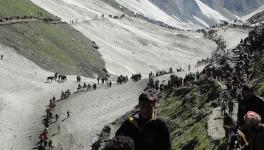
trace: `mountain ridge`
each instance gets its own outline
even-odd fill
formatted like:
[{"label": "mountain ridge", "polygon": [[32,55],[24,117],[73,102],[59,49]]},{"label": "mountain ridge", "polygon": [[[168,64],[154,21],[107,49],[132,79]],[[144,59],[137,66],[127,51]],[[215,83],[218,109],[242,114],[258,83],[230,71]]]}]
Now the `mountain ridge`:
[{"label": "mountain ridge", "polygon": [[183,22],[191,22],[198,25],[202,27],[208,27],[215,24],[220,23],[223,21],[231,21],[236,19],[240,19],[240,17],[242,17],[251,13],[258,9],[261,4],[264,4],[264,0],[253,0],[249,2],[244,0],[240,1],[234,0],[215,0],[190,0],[186,1],[182,0],[150,0],[151,2],[170,15],[174,16]]}]

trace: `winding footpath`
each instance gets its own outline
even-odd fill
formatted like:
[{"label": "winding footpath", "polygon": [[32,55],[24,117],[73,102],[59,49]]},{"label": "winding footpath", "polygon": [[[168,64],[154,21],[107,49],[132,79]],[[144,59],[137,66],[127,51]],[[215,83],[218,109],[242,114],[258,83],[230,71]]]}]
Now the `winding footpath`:
[{"label": "winding footpath", "polygon": [[[102,85],[96,90],[88,92],[84,91],[77,93],[72,94],[69,98],[57,102],[53,114],[57,114],[60,116],[59,121],[50,125],[49,132],[50,140],[52,140],[55,149],[69,149],[74,150],[87,149],[91,149],[90,147],[94,141],[98,138],[97,134],[99,134],[104,125],[108,124],[112,122],[117,118],[121,116],[125,113],[131,110],[135,107],[138,102],[138,96],[143,90],[147,84],[147,80],[142,80],[137,82],[129,81],[127,83],[119,85],[115,84],[110,88],[106,87],[106,84]],[[70,116],[68,119],[66,111],[70,110]],[[58,132],[58,124],[60,127],[60,132]]]},{"label": "winding footpath", "polygon": [[[208,127],[207,132],[210,137],[216,140],[217,139],[221,139],[225,136],[225,132],[223,126],[223,116],[221,116],[221,107],[218,107],[214,108],[209,116],[208,123]],[[220,28],[217,33],[220,36],[227,42],[227,49],[229,49],[229,50],[234,48],[239,44],[240,40],[246,38],[249,32],[242,29],[236,28],[227,28],[226,30],[221,28]],[[233,113],[233,117],[235,121],[237,118],[238,104],[239,103],[235,102],[234,110]],[[218,82],[221,87],[222,90],[226,89],[226,87],[223,82]]]}]

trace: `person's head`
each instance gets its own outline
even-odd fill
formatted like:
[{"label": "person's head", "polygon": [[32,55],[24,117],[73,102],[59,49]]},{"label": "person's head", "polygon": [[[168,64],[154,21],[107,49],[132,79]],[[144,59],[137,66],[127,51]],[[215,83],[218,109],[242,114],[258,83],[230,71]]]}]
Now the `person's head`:
[{"label": "person's head", "polygon": [[153,96],[147,93],[142,93],[139,97],[139,111],[140,115],[142,118],[143,119],[151,119],[153,116],[155,104],[157,99]]},{"label": "person's head", "polygon": [[123,136],[117,136],[119,137],[115,137],[107,142],[106,146],[102,149],[104,150],[135,150],[135,147],[134,142],[131,138]]},{"label": "person's head", "polygon": [[254,89],[252,85],[247,85],[249,84],[245,85],[242,87],[242,96],[245,98],[249,98],[253,96],[254,94]]},{"label": "person's head", "polygon": [[253,111],[248,111],[244,117],[245,124],[250,128],[258,128],[260,123],[261,123],[261,116],[255,112]]}]

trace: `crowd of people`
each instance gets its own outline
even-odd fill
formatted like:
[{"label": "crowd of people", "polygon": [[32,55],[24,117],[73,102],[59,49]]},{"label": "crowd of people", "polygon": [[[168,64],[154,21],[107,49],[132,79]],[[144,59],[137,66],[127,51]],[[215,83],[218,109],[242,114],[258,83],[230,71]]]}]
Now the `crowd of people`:
[{"label": "crowd of people", "polygon": [[225,115],[224,122],[224,128],[226,132],[227,143],[228,149],[233,149],[237,148],[249,150],[259,150],[263,149],[264,145],[263,141],[264,133],[264,129],[263,125],[264,121],[264,100],[260,97],[255,94],[254,87],[251,82],[254,64],[261,56],[259,54],[263,53],[263,48],[262,41],[264,38],[264,26],[258,27],[249,32],[249,36],[240,42],[237,48],[238,49],[234,49],[235,59],[236,65],[231,75],[227,78],[228,80],[226,85],[230,96],[238,102],[238,106],[237,121],[234,120],[231,115]]},{"label": "crowd of people", "polygon": [[[254,90],[255,88],[252,84],[252,74],[254,70],[254,63],[260,59],[262,55],[263,51],[263,46],[261,41],[264,39],[264,27],[259,26],[249,32],[249,36],[240,42],[236,49],[233,49],[234,58],[233,59],[234,67],[230,67],[228,63],[226,58],[221,58],[220,65],[214,65],[212,64],[208,66],[203,70],[202,74],[204,74],[207,80],[211,78],[223,83],[226,85],[226,90],[220,93],[219,102],[221,109],[221,114],[224,119],[223,123],[223,127],[225,131],[226,145],[225,149],[230,150],[259,150],[263,149],[264,145],[263,141],[264,133],[264,125],[263,127],[264,119],[264,100],[260,97],[255,94]],[[234,110],[235,102],[239,104],[238,105],[237,120],[235,120]]]},{"label": "crowd of people", "polygon": [[118,84],[122,84],[127,82],[128,80],[128,76],[126,76],[120,75],[119,77],[118,75],[117,82]]},{"label": "crowd of people", "polygon": [[132,74],[131,78],[133,81],[137,81],[141,80],[142,75],[139,73],[137,74]]}]

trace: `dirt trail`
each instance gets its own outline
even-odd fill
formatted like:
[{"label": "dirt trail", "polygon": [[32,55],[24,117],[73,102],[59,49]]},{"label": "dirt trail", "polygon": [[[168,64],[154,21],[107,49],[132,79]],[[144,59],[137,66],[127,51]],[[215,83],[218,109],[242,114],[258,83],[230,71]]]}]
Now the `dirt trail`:
[{"label": "dirt trail", "polygon": [[[147,80],[142,80],[138,82],[127,81],[127,83],[120,85],[114,84],[111,88],[107,88],[106,85],[102,86],[95,91],[85,92],[85,91],[74,94],[69,98],[58,102],[53,115],[57,114],[60,116],[59,121],[50,125],[49,132],[50,138],[53,142],[55,147],[54,149],[68,149],[75,150],[86,149],[90,149],[91,144],[97,139],[97,134],[99,134],[104,125],[108,124],[112,122],[117,118],[121,116],[125,113],[131,110],[135,107],[138,102],[138,96],[143,90],[147,84]],[[70,113],[70,118],[68,118],[66,113],[69,109]],[[60,132],[58,135],[58,125],[60,125]]]},{"label": "dirt trail", "polygon": [[[0,25],[9,25],[14,24],[29,23],[35,22],[37,23],[41,22],[55,24],[62,23],[66,23],[58,20],[54,20],[51,18],[42,19],[40,18],[33,17],[31,18],[22,19],[24,18],[17,19],[3,20],[0,21]],[[0,18],[1,20],[1,16]]]},{"label": "dirt trail", "polygon": [[[211,114],[209,115],[208,124],[208,130],[207,128],[208,135],[214,139],[221,139],[225,136],[225,132],[223,126],[223,116],[221,116],[221,107],[217,107],[213,109]],[[232,116],[234,120],[237,120],[237,118],[238,104],[239,103],[235,102],[234,110],[233,112],[233,116]],[[226,89],[226,87],[223,83],[219,82],[218,83],[221,87],[222,90]]]}]

